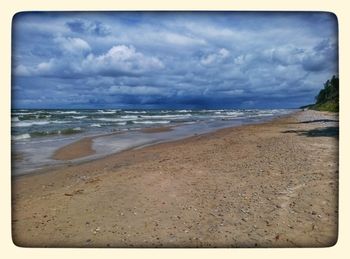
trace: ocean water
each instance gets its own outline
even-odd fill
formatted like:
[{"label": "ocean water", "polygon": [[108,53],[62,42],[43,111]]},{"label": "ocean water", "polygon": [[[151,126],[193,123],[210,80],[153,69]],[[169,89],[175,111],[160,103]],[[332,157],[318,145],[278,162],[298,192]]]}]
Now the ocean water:
[{"label": "ocean water", "polygon": [[[82,161],[100,157],[132,147],[147,145],[152,143],[178,139],[197,134],[206,133],[218,129],[232,126],[258,122],[271,119],[277,116],[286,115],[296,110],[288,109],[268,109],[260,110],[256,109],[246,110],[231,109],[209,110],[128,110],[115,109],[83,110],[51,110],[42,109],[32,110],[18,109],[12,110],[11,121],[12,154],[19,155],[21,159],[12,161],[12,173],[16,175],[30,172],[49,165],[59,165],[66,162],[53,160],[51,157],[55,150],[61,147],[87,136],[97,136],[93,141],[93,147],[96,151],[95,155],[75,160]],[[154,133],[144,133],[140,130],[146,128],[159,127],[174,126],[173,131]]]}]

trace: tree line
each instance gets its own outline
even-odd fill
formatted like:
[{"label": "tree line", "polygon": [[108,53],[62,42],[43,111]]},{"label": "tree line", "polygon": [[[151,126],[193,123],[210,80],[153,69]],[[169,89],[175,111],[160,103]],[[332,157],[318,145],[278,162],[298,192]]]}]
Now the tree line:
[{"label": "tree line", "polygon": [[316,103],[311,105],[308,105],[300,108],[306,108],[323,111],[339,112],[339,77],[335,75],[333,75],[331,79],[330,79],[325,82],[323,87],[315,98]]}]

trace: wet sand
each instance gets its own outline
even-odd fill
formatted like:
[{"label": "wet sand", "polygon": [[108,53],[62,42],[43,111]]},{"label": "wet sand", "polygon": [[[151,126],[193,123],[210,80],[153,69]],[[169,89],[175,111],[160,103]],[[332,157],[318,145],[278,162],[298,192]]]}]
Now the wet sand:
[{"label": "wet sand", "polygon": [[84,138],[79,140],[63,147],[54,152],[52,158],[56,160],[68,160],[75,159],[95,154],[95,150],[93,150],[92,145],[93,137],[86,137]]},{"label": "wet sand", "polygon": [[153,133],[168,132],[173,130],[173,128],[171,127],[157,127],[153,128],[145,128],[141,130],[141,132],[146,133]]},{"label": "wet sand", "polygon": [[26,175],[13,178],[12,187],[13,221],[13,240],[18,246],[51,247],[306,247],[331,246],[337,241],[338,197],[338,143],[337,118],[334,114],[311,111],[304,111],[266,123],[229,128],[172,142],[159,144],[139,149],[125,151],[97,160],[57,169],[47,169],[46,173]]}]

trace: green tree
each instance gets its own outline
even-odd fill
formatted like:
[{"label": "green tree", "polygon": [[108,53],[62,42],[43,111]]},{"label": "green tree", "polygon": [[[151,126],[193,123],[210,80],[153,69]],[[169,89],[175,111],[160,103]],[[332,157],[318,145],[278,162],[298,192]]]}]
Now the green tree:
[{"label": "green tree", "polygon": [[315,98],[316,100],[316,104],[312,106],[313,109],[320,110],[338,112],[339,110],[339,79],[337,76],[333,75],[331,79],[326,81],[323,88]]}]

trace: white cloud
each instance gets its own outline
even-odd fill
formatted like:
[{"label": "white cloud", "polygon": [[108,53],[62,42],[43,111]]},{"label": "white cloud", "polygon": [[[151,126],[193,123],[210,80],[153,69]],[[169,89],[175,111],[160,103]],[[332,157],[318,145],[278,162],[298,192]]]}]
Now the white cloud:
[{"label": "white cloud", "polygon": [[71,54],[78,54],[78,55],[86,53],[92,50],[91,49],[90,45],[87,42],[82,39],[78,38],[64,37],[58,37],[54,39],[54,42],[58,44],[59,48],[64,52]]},{"label": "white cloud", "polygon": [[164,67],[163,63],[157,58],[153,57],[148,57],[139,52],[137,52],[133,46],[117,45],[110,49],[107,53],[97,56],[90,53],[82,63],[82,68],[86,71],[94,71],[94,72],[111,74],[120,72],[133,74],[140,73],[147,71],[151,71],[156,69],[160,69]]},{"label": "white cloud", "polygon": [[19,65],[15,67],[14,70],[14,75],[21,76],[30,76],[31,74],[31,73],[27,67],[23,65]]},{"label": "white cloud", "polygon": [[253,55],[248,53],[249,54],[242,54],[238,56],[234,59],[234,64],[240,66],[248,65],[254,58],[254,56]]},{"label": "white cloud", "polygon": [[158,39],[162,39],[167,42],[173,45],[184,45],[182,46],[191,45],[202,45],[206,44],[206,41],[202,39],[188,36],[175,33],[166,32],[162,32],[164,33],[161,33],[161,37],[159,37],[159,34],[155,35]]},{"label": "white cloud", "polygon": [[[32,75],[43,76],[76,76],[78,75],[83,76],[101,75],[116,76],[126,74],[131,75],[161,69],[165,66],[163,64],[158,58],[145,56],[143,53],[137,52],[133,46],[117,45],[113,47],[105,53],[97,56],[91,53],[89,55],[90,48],[86,42],[79,39],[65,38],[62,40],[56,42],[70,55],[63,55],[62,58],[52,58],[48,61],[45,61],[38,64],[31,69],[23,65],[20,65],[15,68],[14,73],[19,76],[28,76]],[[85,51],[87,56],[81,55]]]},{"label": "white cloud", "polygon": [[51,60],[47,62],[43,62],[39,64],[38,64],[35,71],[37,72],[35,73],[41,74],[45,74],[53,70],[53,69],[55,65],[55,60],[53,59],[49,59]]},{"label": "white cloud", "polygon": [[206,65],[211,65],[211,64],[220,62],[224,60],[228,57],[229,57],[230,53],[227,49],[223,48],[214,53],[212,53],[206,56],[201,59],[201,64]]}]

